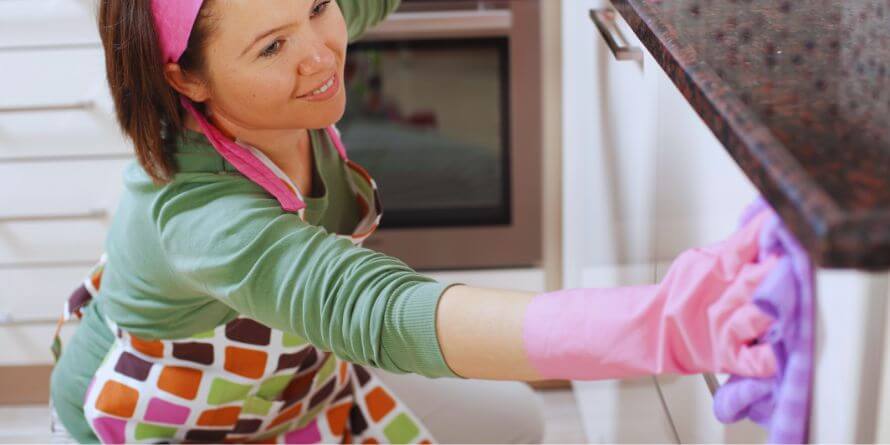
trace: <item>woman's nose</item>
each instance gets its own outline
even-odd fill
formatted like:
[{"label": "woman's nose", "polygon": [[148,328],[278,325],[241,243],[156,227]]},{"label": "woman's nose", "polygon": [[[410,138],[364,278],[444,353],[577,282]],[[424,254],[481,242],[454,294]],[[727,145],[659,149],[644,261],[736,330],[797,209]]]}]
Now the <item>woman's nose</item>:
[{"label": "woman's nose", "polygon": [[318,74],[319,72],[332,71],[336,64],[336,59],[333,51],[323,45],[319,45],[314,47],[298,65],[298,70],[299,74],[304,76]]}]

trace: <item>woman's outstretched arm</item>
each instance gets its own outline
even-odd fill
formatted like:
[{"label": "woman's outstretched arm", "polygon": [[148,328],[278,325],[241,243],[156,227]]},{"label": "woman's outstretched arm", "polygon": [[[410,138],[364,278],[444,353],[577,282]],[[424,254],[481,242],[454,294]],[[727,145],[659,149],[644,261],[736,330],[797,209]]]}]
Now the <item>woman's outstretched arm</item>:
[{"label": "woman's outstretched arm", "polygon": [[752,298],[762,282],[776,276],[777,257],[759,250],[759,236],[767,215],[763,214],[724,241],[707,247],[689,249],[676,259],[664,279],[658,285],[569,289],[535,295],[527,293],[453,285],[442,294],[437,310],[437,335],[444,360],[454,373],[466,378],[509,380],[569,379],[588,380],[637,377],[647,375],[716,372],[756,377],[770,376],[775,372],[776,362],[770,344],[756,342],[772,326],[773,318],[753,303]]}]

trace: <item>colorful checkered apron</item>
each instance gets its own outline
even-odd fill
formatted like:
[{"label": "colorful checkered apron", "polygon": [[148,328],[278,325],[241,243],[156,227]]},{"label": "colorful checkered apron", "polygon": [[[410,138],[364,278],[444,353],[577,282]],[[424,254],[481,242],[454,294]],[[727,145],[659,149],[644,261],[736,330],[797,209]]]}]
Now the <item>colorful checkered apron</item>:
[{"label": "colorful checkered apron", "polygon": [[[175,340],[150,340],[137,337],[120,328],[110,319],[104,320],[116,338],[88,387],[84,404],[85,417],[102,443],[214,442],[223,443],[431,443],[434,439],[417,418],[377,377],[361,366],[339,359],[330,352],[316,348],[299,336],[270,328],[255,320],[239,317],[210,331]],[[362,219],[352,234],[337,234],[359,245],[376,230],[383,213],[376,184],[364,169],[346,158],[336,132],[329,130],[329,134],[341,153],[349,182],[362,211]],[[81,309],[97,296],[106,259],[105,254],[66,304],[64,319],[81,316]],[[302,199],[292,181],[263,155],[257,155],[282,181]],[[371,203],[359,192],[355,181],[366,181],[374,191]],[[62,352],[58,332],[52,349],[57,357]]]}]

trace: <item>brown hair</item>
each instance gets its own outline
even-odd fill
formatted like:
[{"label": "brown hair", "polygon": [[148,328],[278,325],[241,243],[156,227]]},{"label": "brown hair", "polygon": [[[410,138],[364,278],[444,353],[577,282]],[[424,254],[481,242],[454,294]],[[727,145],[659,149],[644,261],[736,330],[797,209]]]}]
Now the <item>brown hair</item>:
[{"label": "brown hair", "polygon": [[[105,52],[106,74],[116,111],[116,117],[123,131],[133,142],[138,161],[156,184],[162,184],[170,181],[176,171],[174,156],[175,144],[183,130],[183,111],[179,103],[178,94],[165,79],[161,54],[152,14],[150,0],[102,0],[99,8],[98,19],[99,31]],[[210,10],[207,0],[203,4],[186,49],[179,62],[183,71],[202,73],[205,68],[204,49],[211,29]]]}]

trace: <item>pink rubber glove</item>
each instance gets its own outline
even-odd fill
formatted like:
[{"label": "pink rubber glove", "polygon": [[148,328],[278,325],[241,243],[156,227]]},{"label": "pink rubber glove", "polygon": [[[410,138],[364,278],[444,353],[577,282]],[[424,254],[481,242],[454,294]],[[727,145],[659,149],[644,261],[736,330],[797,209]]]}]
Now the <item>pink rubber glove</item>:
[{"label": "pink rubber glove", "polygon": [[523,328],[524,343],[530,362],[545,378],[585,380],[632,377],[658,374],[729,373],[760,378],[771,375],[776,371],[775,357],[769,344],[751,344],[772,325],[773,319],[751,303],[751,298],[760,283],[778,262],[774,256],[758,263],[759,235],[768,214],[764,211],[727,240],[708,247],[688,250],[677,258],[660,284],[649,286],[571,289],[541,294],[533,298],[526,312]]}]

